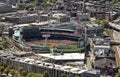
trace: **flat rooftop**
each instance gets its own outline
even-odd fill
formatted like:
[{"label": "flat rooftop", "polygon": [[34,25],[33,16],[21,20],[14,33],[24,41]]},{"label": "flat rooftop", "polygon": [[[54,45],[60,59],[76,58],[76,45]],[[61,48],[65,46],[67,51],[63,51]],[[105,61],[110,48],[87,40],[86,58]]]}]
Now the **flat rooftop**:
[{"label": "flat rooftop", "polygon": [[35,23],[31,23],[31,25],[39,25],[37,26],[43,25],[47,25],[52,23],[56,23],[58,21],[54,20],[47,20],[49,21],[44,21],[36,23],[35,21]]},{"label": "flat rooftop", "polygon": [[44,53],[46,54],[37,54],[37,55],[45,57],[50,58],[57,60],[84,60],[85,58],[85,53],[64,53],[64,55],[55,55],[55,56],[49,53]]},{"label": "flat rooftop", "polygon": [[106,48],[110,49],[110,46],[109,45],[105,46],[106,45],[95,45],[94,48],[102,48],[102,49]]},{"label": "flat rooftop", "polygon": [[113,23],[109,22],[110,26],[112,26],[112,27],[117,29],[120,30],[120,25],[118,24]]},{"label": "flat rooftop", "polygon": [[21,13],[17,13],[9,16],[5,16],[11,18],[19,18],[32,16],[39,16],[36,14],[31,14],[23,13],[19,14]]},{"label": "flat rooftop", "polygon": [[63,17],[67,16],[66,17],[69,15],[62,13],[56,13],[51,16],[57,18]]},{"label": "flat rooftop", "polygon": [[14,25],[14,27],[23,27],[30,26],[30,24],[20,24],[18,25]]}]

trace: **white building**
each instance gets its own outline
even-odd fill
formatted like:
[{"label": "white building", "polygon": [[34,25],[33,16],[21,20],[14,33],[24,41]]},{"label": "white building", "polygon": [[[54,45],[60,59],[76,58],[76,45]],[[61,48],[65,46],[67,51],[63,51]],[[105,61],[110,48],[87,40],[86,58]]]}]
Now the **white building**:
[{"label": "white building", "polygon": [[90,19],[90,15],[87,13],[77,13],[77,18],[79,23],[80,22],[89,21]]}]

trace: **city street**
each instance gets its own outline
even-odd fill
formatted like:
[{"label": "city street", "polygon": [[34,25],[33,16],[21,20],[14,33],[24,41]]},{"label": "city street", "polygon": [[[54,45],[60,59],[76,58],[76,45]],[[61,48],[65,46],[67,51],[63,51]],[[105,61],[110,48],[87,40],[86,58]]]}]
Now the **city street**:
[{"label": "city street", "polygon": [[90,37],[89,40],[91,47],[91,51],[89,51],[89,57],[87,57],[87,67],[88,69],[92,69],[92,65],[91,67],[92,61],[94,64],[94,59],[95,57],[93,53],[94,53],[93,48],[93,44],[94,46],[92,39]]}]

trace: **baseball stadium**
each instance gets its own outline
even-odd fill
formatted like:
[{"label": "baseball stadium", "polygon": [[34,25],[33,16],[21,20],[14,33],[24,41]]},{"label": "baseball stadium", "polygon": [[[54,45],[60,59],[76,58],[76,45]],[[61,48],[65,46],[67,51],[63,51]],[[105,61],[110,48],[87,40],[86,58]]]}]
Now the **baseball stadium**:
[{"label": "baseball stadium", "polygon": [[83,30],[82,28],[78,28],[78,24],[77,26],[72,23],[66,23],[62,24],[53,24],[55,25],[51,24],[52,25],[42,27],[28,24],[25,24],[14,26],[13,30],[14,28],[13,40],[14,40],[16,45],[21,49],[27,50],[31,50],[35,52],[51,52],[49,51],[53,48],[56,48],[57,50],[57,52],[78,52],[80,48],[83,48],[84,47]]}]

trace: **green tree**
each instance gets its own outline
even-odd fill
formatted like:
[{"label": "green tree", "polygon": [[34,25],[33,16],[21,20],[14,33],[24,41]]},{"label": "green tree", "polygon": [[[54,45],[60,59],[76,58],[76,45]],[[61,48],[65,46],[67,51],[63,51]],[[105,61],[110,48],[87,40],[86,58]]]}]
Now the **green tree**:
[{"label": "green tree", "polygon": [[27,10],[29,10],[30,6],[28,5],[27,4],[24,8]]},{"label": "green tree", "polygon": [[61,77],[67,77],[67,75],[66,74],[62,74]]},{"label": "green tree", "polygon": [[34,73],[28,73],[26,77],[36,77],[36,74]]},{"label": "green tree", "polygon": [[1,44],[3,48],[7,48],[9,44],[7,40],[3,40]]},{"label": "green tree", "polygon": [[2,36],[3,32],[3,30],[0,30],[0,38]]},{"label": "green tree", "polygon": [[10,71],[10,67],[6,67],[8,68],[5,68],[4,73],[8,75],[8,74]]},{"label": "green tree", "polygon": [[18,74],[16,74],[12,77],[19,77]]},{"label": "green tree", "polygon": [[119,72],[115,74],[115,77],[120,77],[120,72]]},{"label": "green tree", "polygon": [[2,74],[0,72],[0,77],[2,77]]},{"label": "green tree", "polygon": [[43,73],[43,77],[50,77],[49,73],[46,71]]},{"label": "green tree", "polygon": [[27,74],[28,73],[24,70],[22,71],[21,71],[20,75],[22,76],[26,76]]},{"label": "green tree", "polygon": [[112,0],[113,5],[114,4],[118,2],[118,0]]},{"label": "green tree", "polygon": [[24,69],[22,68],[24,67],[18,67],[18,70],[17,71],[20,75]]},{"label": "green tree", "polygon": [[43,77],[43,75],[41,74],[37,74],[37,77]]},{"label": "green tree", "polygon": [[72,77],[72,75],[67,75],[67,77]]},{"label": "green tree", "polygon": [[77,76],[74,77],[81,77],[79,76],[75,75]]},{"label": "green tree", "polygon": [[91,67],[94,68],[94,64],[95,63],[91,62]]},{"label": "green tree", "polygon": [[100,19],[96,19],[95,22],[95,23],[100,25],[101,21]]},{"label": "green tree", "polygon": [[105,0],[100,0],[100,3],[105,3],[107,1]]},{"label": "green tree", "polygon": [[0,66],[0,73],[2,74],[5,68],[4,66]]},{"label": "green tree", "polygon": [[109,26],[110,26],[108,21],[104,20],[101,22],[101,26],[104,28],[109,28]]},{"label": "green tree", "polygon": [[33,1],[32,4],[34,6],[39,6],[41,4],[39,2],[35,1]]},{"label": "green tree", "polygon": [[12,76],[13,77],[15,75],[16,71],[14,69],[10,69],[9,75],[10,73]]},{"label": "green tree", "polygon": [[26,77],[44,77],[40,74],[32,73],[28,73]]},{"label": "green tree", "polygon": [[22,76],[17,74],[16,74],[12,77],[24,77],[26,76]]}]

